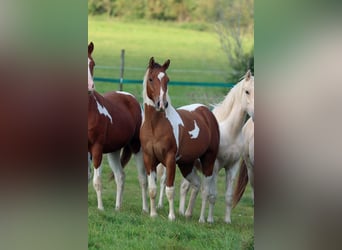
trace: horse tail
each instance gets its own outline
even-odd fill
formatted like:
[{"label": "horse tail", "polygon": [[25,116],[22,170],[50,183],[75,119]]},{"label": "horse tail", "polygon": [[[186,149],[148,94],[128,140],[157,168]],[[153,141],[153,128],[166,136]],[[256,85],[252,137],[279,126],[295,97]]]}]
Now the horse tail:
[{"label": "horse tail", "polygon": [[236,185],[235,188],[233,196],[233,208],[235,207],[240,200],[244,192],[248,182],[248,173],[246,164],[244,160],[242,159],[241,158],[240,164],[238,180]]},{"label": "horse tail", "polygon": [[123,149],[122,153],[121,154],[120,160],[122,168],[124,168],[126,166],[130,159],[132,154],[132,151],[129,145],[126,145]]},{"label": "horse tail", "polygon": [[[123,169],[126,166],[130,159],[132,154],[132,151],[129,145],[126,145],[123,149],[121,153],[120,160],[120,162]],[[109,177],[109,179],[110,181],[114,179],[114,174],[111,170]]]}]

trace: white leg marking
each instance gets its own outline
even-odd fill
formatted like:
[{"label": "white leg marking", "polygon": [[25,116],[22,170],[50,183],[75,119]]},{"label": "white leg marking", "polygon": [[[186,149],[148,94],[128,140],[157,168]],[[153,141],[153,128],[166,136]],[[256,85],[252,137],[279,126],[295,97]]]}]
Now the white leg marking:
[{"label": "white leg marking", "polygon": [[103,204],[102,201],[102,190],[101,173],[102,165],[101,165],[96,169],[94,168],[93,182],[93,186],[95,190],[97,195],[98,207],[99,210],[104,210]]},{"label": "white leg marking", "polygon": [[190,187],[190,182],[185,178],[184,177],[181,183],[180,190],[180,199],[179,208],[179,212],[181,215],[185,215],[185,209],[186,195]]},{"label": "white leg marking", "polygon": [[153,170],[148,177],[148,184],[150,199],[150,215],[151,217],[155,217],[157,216],[155,200],[157,191],[156,180],[156,174]]},{"label": "white leg marking", "polygon": [[166,176],[166,169],[163,164],[160,163],[157,167],[157,174],[160,179],[160,189],[159,194],[158,207],[159,209],[163,207],[163,200],[165,188]]},{"label": "white leg marking", "polygon": [[[213,176],[204,177],[203,180],[202,200],[202,204],[200,217],[199,222],[203,223],[204,222],[205,222],[204,216],[205,216],[206,201],[209,200],[209,204],[210,206],[209,210],[212,212],[216,197],[215,177],[212,175]],[[208,222],[213,222],[213,219],[212,214],[208,216]]]},{"label": "white leg marking", "polygon": [[194,204],[195,206],[195,201],[199,191],[201,183],[200,181],[200,177],[199,177],[195,168],[194,167],[192,171],[186,178],[190,183],[192,188],[190,197],[188,207],[185,213],[186,218],[187,217],[191,217],[193,212]]},{"label": "white leg marking", "polygon": [[239,159],[236,163],[228,169],[226,169],[226,192],[225,197],[226,205],[225,222],[227,223],[231,223],[231,211],[232,207],[233,191],[233,185],[237,172],[239,165]]},{"label": "white leg marking", "polygon": [[143,161],[143,154],[141,148],[140,150],[135,156],[138,173],[138,177],[140,185],[142,192],[142,208],[144,212],[148,212],[147,199],[147,177],[145,167]]},{"label": "white leg marking", "polygon": [[171,187],[166,187],[166,195],[168,199],[169,203],[169,212],[168,219],[171,221],[175,220],[174,203],[174,188],[173,186]]},{"label": "white leg marking", "polygon": [[117,187],[116,198],[116,202],[115,209],[118,210],[121,208],[122,202],[122,198],[124,187],[125,178],[125,174],[121,165],[120,158],[120,150],[112,153],[108,153],[107,156],[109,164],[114,174]]}]

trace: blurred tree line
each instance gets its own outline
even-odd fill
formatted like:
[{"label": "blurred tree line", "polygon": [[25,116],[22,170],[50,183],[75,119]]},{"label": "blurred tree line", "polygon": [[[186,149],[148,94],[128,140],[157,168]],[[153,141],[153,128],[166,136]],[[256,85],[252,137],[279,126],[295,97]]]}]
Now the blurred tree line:
[{"label": "blurred tree line", "polygon": [[254,74],[254,39],[252,46],[246,46],[243,38],[247,36],[254,37],[254,0],[88,0],[88,15],[107,15],[110,17],[115,17],[129,19],[144,19],[166,21],[173,21],[185,23],[196,23],[213,24],[219,37],[224,53],[226,53],[230,66],[230,71],[227,75],[227,80],[236,82],[243,76],[247,69],[251,69]]}]

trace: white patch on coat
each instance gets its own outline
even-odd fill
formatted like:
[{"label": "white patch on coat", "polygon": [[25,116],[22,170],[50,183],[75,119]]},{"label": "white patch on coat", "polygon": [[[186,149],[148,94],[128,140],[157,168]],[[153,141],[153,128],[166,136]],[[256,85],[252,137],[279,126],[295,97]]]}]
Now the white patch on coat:
[{"label": "white patch on coat", "polygon": [[116,91],[116,93],[120,94],[127,95],[131,96],[135,98],[135,96],[130,93],[122,91]]},{"label": "white patch on coat", "polygon": [[169,107],[165,110],[166,118],[169,120],[172,127],[174,136],[176,141],[177,149],[179,148],[179,125],[184,126],[184,124],[180,116],[177,111],[172,107],[174,106],[169,105]]},{"label": "white patch on coat", "polygon": [[190,112],[194,111],[195,110],[199,107],[206,107],[205,105],[201,104],[190,104],[192,105],[188,105],[180,107],[179,106],[178,110],[182,109],[180,110],[186,110]]},{"label": "white patch on coat", "polygon": [[97,108],[100,114],[104,114],[103,115],[108,117],[110,120],[112,124],[112,118],[107,109],[103,106],[96,100],[97,106]]},{"label": "white patch on coat", "polygon": [[194,120],[194,128],[193,130],[188,132],[190,136],[191,139],[196,139],[198,137],[200,130],[196,122],[196,120]]}]

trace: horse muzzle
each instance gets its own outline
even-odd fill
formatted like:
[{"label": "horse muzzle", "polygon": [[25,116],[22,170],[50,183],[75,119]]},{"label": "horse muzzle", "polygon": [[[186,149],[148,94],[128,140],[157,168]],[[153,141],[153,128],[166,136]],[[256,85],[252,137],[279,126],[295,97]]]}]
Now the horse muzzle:
[{"label": "horse muzzle", "polygon": [[168,106],[168,102],[166,100],[165,104],[163,101],[157,101],[156,106],[156,110],[162,112],[164,112]]}]

